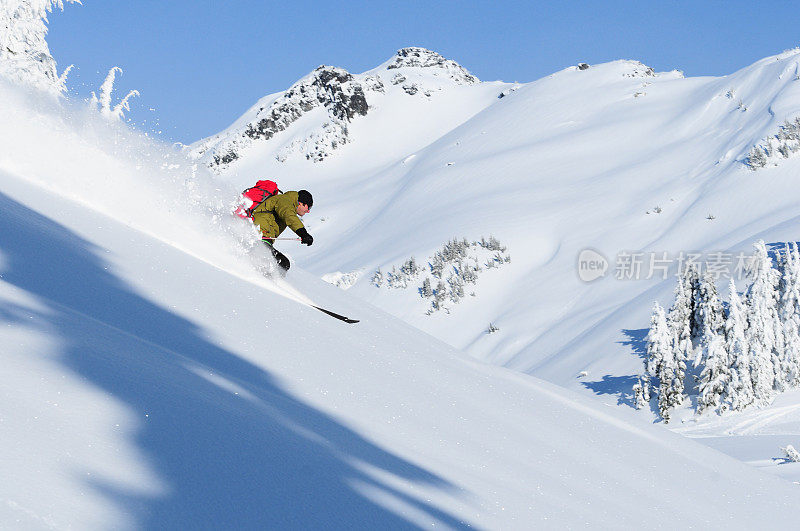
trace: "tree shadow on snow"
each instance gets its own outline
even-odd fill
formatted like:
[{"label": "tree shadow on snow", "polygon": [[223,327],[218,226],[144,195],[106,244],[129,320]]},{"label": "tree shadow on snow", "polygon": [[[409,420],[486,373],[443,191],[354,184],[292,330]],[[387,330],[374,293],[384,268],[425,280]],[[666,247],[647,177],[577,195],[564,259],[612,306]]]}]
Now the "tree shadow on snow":
[{"label": "tree shadow on snow", "polygon": [[[632,388],[638,379],[638,375],[628,375],[622,376],[604,375],[600,381],[588,381],[582,382],[582,385],[591,390],[598,395],[617,395],[617,405],[626,405],[635,409],[635,405]],[[618,343],[630,347],[633,353],[643,360],[646,356],[645,339],[649,329],[623,329],[622,332],[628,338]]]},{"label": "tree shadow on snow", "polygon": [[[106,269],[98,248],[53,221],[0,194],[0,255],[4,256],[2,279],[37,297],[49,310],[38,315],[48,331],[56,331],[65,347],[60,361],[77,375],[122,402],[143,421],[131,438],[166,488],[162,496],[143,494],[98,480],[89,484],[125,513],[134,515],[137,527],[185,529],[214,528],[242,529],[265,528],[413,528],[408,519],[370,500],[364,492],[381,499],[392,498],[408,508],[453,528],[466,527],[465,523],[431,505],[410,497],[362,470],[368,468],[401,480],[449,491],[454,487],[435,475],[375,445],[323,413],[295,399],[280,387],[269,373],[203,338],[203,331],[190,322],[141,297]],[[14,322],[24,312],[9,306],[0,309],[0,322]]]}]

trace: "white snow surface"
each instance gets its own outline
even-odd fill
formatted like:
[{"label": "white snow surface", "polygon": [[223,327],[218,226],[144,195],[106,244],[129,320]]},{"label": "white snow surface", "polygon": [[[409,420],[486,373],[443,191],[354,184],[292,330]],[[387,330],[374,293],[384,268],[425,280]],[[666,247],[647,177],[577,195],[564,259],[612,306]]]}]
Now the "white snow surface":
[{"label": "white snow surface", "polygon": [[[596,392],[599,387],[624,400],[643,364],[635,348],[641,345],[654,299],[669,308],[679,256],[697,252],[707,261],[712,253],[727,253],[729,273],[734,273],[738,253],[751,254],[754,240],[778,243],[797,240],[800,161],[792,156],[753,173],[744,163],[751,148],[777,133],[783,122],[800,116],[800,49],[765,58],[726,77],[685,78],[679,71],[656,73],[638,61],[622,60],[581,69],[573,66],[534,82],[523,84],[488,83],[441,85],[430,99],[397,91],[374,96],[375,111],[351,120],[349,142],[318,164],[297,157],[281,162],[274,155],[285,146],[280,135],[243,154],[219,178],[243,190],[258,178],[271,177],[285,189],[306,188],[314,193],[315,205],[306,222],[315,238],[314,247],[297,255],[298,264],[318,276],[362,272],[348,291],[479,359],[537,376],[574,390]],[[474,241],[492,234],[507,248],[512,262],[482,275],[471,297],[429,316],[413,282],[407,290],[377,289],[370,280],[379,267],[384,274],[413,256],[422,263],[452,237]],[[604,278],[586,284],[578,277],[578,256],[587,248],[603,254],[610,266]],[[639,253],[643,262],[638,280],[616,280],[619,254]],[[665,253],[672,267],[667,278],[647,267]],[[281,135],[302,137],[321,125],[311,120]],[[406,67],[400,71],[433,79],[427,69]],[[576,380],[582,370],[592,378],[613,377],[618,382]],[[361,75],[393,76],[384,65]],[[487,336],[489,322],[501,331]],[[419,119],[428,115],[436,125]]]},{"label": "white snow surface", "polygon": [[[508,84],[461,86],[442,92],[441,118],[385,100],[385,113],[352,120],[352,141],[322,163],[245,157],[220,179],[173,150],[83,109],[0,82],[0,340],[3,356],[0,423],[0,527],[20,529],[237,528],[489,528],[660,527],[745,528],[794,525],[800,515],[797,486],[666,429],[625,407],[599,400],[580,382],[607,375],[624,379],[640,365],[622,331],[645,327],[652,298],[667,299],[670,282],[577,281],[574,265],[578,250],[589,245],[611,256],[619,249],[746,248],[757,234],[777,241],[794,233],[795,160],[751,174],[736,161],[791,110],[792,76],[777,91],[774,77],[789,70],[796,56],[787,53],[723,79],[683,79],[677,74],[628,78],[641,65],[625,61],[561,72],[495,99]],[[398,263],[412,255],[427,256],[451,236],[477,238],[493,233],[509,250],[513,262],[486,275],[474,298],[435,316],[416,315],[414,305],[371,287],[366,273],[345,293],[318,278]],[[226,215],[238,189],[263,175],[277,176],[282,189],[309,188],[316,198],[307,220],[313,248],[284,247],[295,263],[286,278],[262,276],[267,257],[249,226]],[[361,320],[347,325],[307,306],[310,302]],[[746,101],[748,111],[738,111],[724,94],[732,86]],[[425,133],[385,117],[418,116]],[[665,208],[659,216],[643,214],[657,202]],[[489,337],[482,334],[490,320],[500,329]],[[632,94],[648,81],[643,98]],[[703,220],[711,208],[717,223]]]}]

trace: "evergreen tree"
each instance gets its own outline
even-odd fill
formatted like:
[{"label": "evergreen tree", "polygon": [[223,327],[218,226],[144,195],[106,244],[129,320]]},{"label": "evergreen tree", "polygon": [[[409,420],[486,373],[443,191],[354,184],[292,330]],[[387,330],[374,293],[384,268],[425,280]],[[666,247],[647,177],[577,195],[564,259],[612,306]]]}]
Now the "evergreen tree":
[{"label": "evergreen tree", "polygon": [[685,361],[681,358],[677,356],[677,351],[674,349],[669,352],[669,356],[664,358],[662,361],[659,373],[659,382],[660,380],[658,403],[660,413],[666,424],[671,419],[670,410],[676,406],[682,404],[683,400],[685,369]]},{"label": "evergreen tree", "polygon": [[460,277],[456,274],[452,274],[448,279],[448,283],[450,287],[450,298],[453,303],[458,303],[460,299],[464,297],[464,284]]},{"label": "evergreen tree", "polygon": [[692,340],[693,336],[692,331],[694,327],[694,289],[696,285],[697,274],[695,268],[687,268],[683,276],[678,277],[678,281],[675,291],[675,301],[669,312],[667,320],[675,341],[675,356],[682,361],[693,358],[694,346]]},{"label": "evergreen tree", "polygon": [[447,292],[445,283],[441,279],[437,285],[436,289],[434,291],[434,299],[432,305],[435,310],[439,310],[443,308],[441,304],[447,296]]},{"label": "evergreen tree", "polygon": [[[690,376],[688,380],[693,383],[703,381],[703,371],[706,365],[707,357],[711,353],[710,341],[724,333],[724,312],[712,274],[707,273],[701,277],[695,276],[691,279],[695,284],[692,323],[693,327],[692,340],[695,350],[694,362],[690,370]],[[696,392],[701,393],[699,384]],[[691,394],[695,392],[694,387],[689,393]],[[724,340],[720,347],[724,349]]]},{"label": "evergreen tree", "polygon": [[371,281],[375,286],[379,288],[382,286],[383,282],[383,274],[380,268],[378,268],[373,275],[371,279]]},{"label": "evergreen tree", "polygon": [[698,413],[707,409],[719,408],[723,410],[726,408],[723,399],[730,382],[730,362],[724,336],[712,331],[705,339],[704,348],[705,352],[704,356],[705,364],[701,374],[698,401]]},{"label": "evergreen tree", "polygon": [[780,352],[783,346],[783,336],[778,316],[777,304],[778,272],[773,268],[763,240],[755,243],[754,279],[747,293],[748,315],[747,341],[750,352],[751,374],[756,401],[765,405],[773,399],[775,388],[782,388],[782,375],[778,374],[780,365]]},{"label": "evergreen tree", "polygon": [[637,383],[633,385],[634,399],[634,405],[637,410],[648,406],[650,399],[650,382],[648,376],[640,375],[637,380]]},{"label": "evergreen tree", "polygon": [[76,2],[78,0],[2,0],[0,4],[0,72],[14,80],[57,92],[64,91],[66,75],[69,69],[59,76],[56,69],[56,63],[51,54],[46,40],[47,28],[47,14],[56,8],[63,10],[64,3]]},{"label": "evergreen tree", "polygon": [[725,323],[725,333],[726,347],[730,366],[728,386],[725,394],[732,410],[741,410],[754,402],[755,398],[751,374],[751,366],[749,350],[747,339],[747,310],[736,289],[733,279],[731,279],[729,285],[729,313]]},{"label": "evergreen tree", "polygon": [[683,396],[685,364],[676,354],[677,339],[669,326],[663,309],[659,304],[655,303],[651,320],[651,326],[646,339],[646,374],[649,380],[654,377],[659,381],[658,394],[658,401],[659,411],[665,422],[669,422],[671,409],[682,402]]},{"label": "evergreen tree", "polygon": [[784,252],[781,256],[782,270],[779,293],[779,316],[782,328],[784,347],[780,357],[780,371],[787,387],[795,387],[800,386],[800,254],[794,242],[791,246],[787,244]]},{"label": "evergreen tree", "polygon": [[433,292],[430,281],[429,277],[426,276],[420,289],[421,296],[425,298],[429,298],[433,296]]}]

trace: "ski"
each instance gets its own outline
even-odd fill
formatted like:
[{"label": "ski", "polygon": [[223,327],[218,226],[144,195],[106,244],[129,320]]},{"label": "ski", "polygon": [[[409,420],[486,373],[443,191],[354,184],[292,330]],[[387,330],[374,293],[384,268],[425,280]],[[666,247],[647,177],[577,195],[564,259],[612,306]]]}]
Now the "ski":
[{"label": "ski", "polygon": [[345,316],[341,315],[320,307],[313,305],[310,306],[328,315],[345,322],[350,324],[359,322],[359,320],[351,319]]}]

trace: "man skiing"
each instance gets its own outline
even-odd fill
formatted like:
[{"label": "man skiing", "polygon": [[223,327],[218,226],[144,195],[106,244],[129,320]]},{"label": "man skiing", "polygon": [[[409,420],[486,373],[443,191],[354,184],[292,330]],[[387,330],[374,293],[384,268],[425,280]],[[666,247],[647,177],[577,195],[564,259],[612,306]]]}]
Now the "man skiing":
[{"label": "man skiing", "polygon": [[309,212],[313,204],[313,199],[311,193],[305,190],[287,192],[271,196],[254,208],[252,212],[253,222],[260,228],[262,235],[262,240],[269,248],[278,263],[284,270],[288,270],[290,266],[290,260],[274,247],[274,241],[288,226],[299,236],[301,243],[311,246],[314,238],[308,233],[300,219],[304,215]]}]

